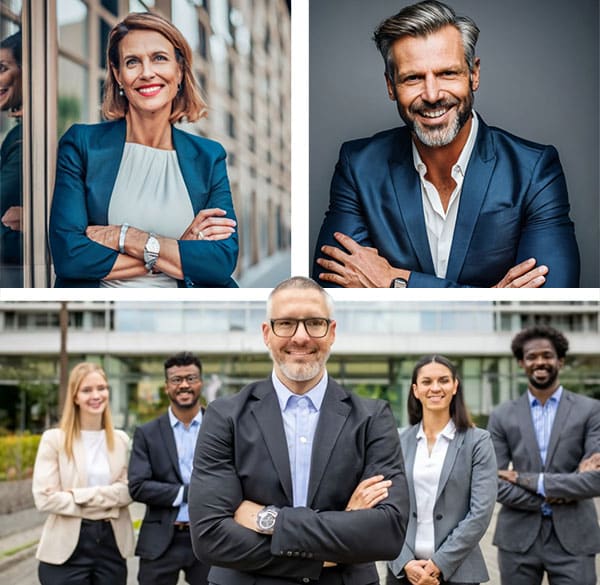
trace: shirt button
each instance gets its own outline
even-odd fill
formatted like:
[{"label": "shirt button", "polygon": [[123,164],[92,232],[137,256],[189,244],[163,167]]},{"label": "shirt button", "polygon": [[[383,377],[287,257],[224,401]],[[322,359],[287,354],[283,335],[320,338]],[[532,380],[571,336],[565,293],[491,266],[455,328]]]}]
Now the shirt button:
[{"label": "shirt button", "polygon": [[307,443],[307,438],[303,436],[300,437],[300,442],[303,444]]},{"label": "shirt button", "polygon": [[441,520],[443,517],[443,515],[439,514],[437,515],[436,516],[436,520]]}]

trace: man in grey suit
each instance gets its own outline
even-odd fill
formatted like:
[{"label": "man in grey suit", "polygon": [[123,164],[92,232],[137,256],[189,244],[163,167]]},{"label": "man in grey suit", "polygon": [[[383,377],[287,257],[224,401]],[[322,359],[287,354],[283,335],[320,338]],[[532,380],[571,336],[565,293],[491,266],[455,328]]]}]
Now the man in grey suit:
[{"label": "man in grey suit", "polygon": [[600,469],[577,468],[582,461],[600,450],[600,401],[572,393],[561,386],[559,376],[568,347],[568,341],[562,333],[550,327],[536,326],[522,331],[513,338],[512,352],[528,378],[528,391],[518,399],[503,404],[492,412],[488,427],[494,443],[499,470],[498,501],[502,504],[493,541],[497,548],[502,585],[539,585],[546,571],[551,584],[596,585],[595,554],[600,551],[600,532],[593,498],[600,495]]},{"label": "man in grey suit", "polygon": [[272,291],[267,304],[267,320],[262,324],[263,338],[274,362],[272,377],[249,385],[234,396],[214,401],[207,409],[198,440],[190,489],[190,514],[194,551],[200,559],[212,566],[208,582],[223,585],[276,585],[303,583],[368,585],[379,582],[374,560],[395,558],[403,546],[408,514],[408,491],[396,425],[387,402],[360,398],[328,378],[325,364],[335,337],[336,323],[332,318],[332,300],[322,288],[309,278],[295,277],[281,283]]}]

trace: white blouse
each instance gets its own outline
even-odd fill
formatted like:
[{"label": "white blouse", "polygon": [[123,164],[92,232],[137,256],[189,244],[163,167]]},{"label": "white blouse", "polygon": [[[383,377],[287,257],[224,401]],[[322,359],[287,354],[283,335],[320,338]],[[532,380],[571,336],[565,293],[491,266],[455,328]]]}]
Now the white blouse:
[{"label": "white blouse", "polygon": [[[108,209],[108,221],[110,225],[120,225],[126,223],[148,232],[174,239],[179,239],[194,218],[193,207],[180,168],[176,151],[159,149],[133,143],[126,143]],[[127,279],[101,281],[100,286],[105,287],[177,287],[176,280],[164,274],[160,273]]]},{"label": "white blouse", "polygon": [[417,435],[417,446],[413,470],[413,481],[417,510],[417,523],[414,551],[416,559],[430,559],[435,550],[435,539],[433,517],[435,503],[442,469],[450,441],[454,439],[457,430],[451,419],[438,436],[430,455],[428,450],[427,439],[421,422]]},{"label": "white blouse", "polygon": [[110,472],[106,439],[106,435],[104,430],[94,431],[86,430],[82,430],[81,435],[84,446],[86,459],[87,487],[100,486],[105,486],[110,484]]}]

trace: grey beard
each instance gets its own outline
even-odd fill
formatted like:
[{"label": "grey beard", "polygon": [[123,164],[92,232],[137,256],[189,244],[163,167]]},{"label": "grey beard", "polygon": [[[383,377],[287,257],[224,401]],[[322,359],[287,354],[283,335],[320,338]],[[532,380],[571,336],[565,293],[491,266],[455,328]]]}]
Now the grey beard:
[{"label": "grey beard", "polygon": [[297,382],[302,382],[310,380],[318,376],[324,367],[329,357],[329,353],[326,354],[323,359],[315,362],[302,364],[290,364],[278,361],[274,358],[273,353],[269,351],[272,361],[277,364],[282,373],[290,380]]},{"label": "grey beard", "polygon": [[413,129],[420,142],[429,147],[439,147],[448,145],[455,139],[461,128],[461,121],[459,117],[455,117],[454,120],[450,126],[446,128],[434,129],[425,129],[418,124],[413,124]]}]

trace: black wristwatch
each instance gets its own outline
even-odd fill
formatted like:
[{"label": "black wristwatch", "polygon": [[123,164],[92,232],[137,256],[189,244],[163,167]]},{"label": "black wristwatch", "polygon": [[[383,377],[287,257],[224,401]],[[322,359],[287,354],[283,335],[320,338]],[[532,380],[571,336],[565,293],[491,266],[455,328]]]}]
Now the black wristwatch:
[{"label": "black wristwatch", "polygon": [[273,505],[269,505],[260,510],[257,514],[256,523],[258,531],[263,534],[273,535],[275,523],[280,509]]},{"label": "black wristwatch", "polygon": [[397,277],[392,280],[390,284],[390,288],[407,288],[409,282],[405,279],[400,277]]}]

